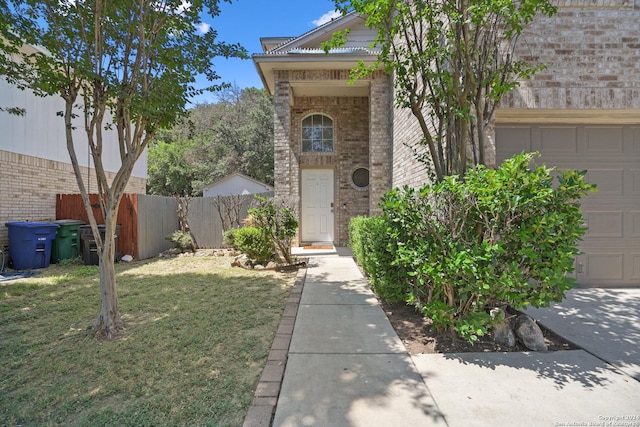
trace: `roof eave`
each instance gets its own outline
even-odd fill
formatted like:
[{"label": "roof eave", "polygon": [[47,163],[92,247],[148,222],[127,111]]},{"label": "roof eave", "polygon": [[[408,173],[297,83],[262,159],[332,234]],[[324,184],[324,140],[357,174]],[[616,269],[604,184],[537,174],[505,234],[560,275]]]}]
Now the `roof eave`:
[{"label": "roof eave", "polygon": [[[297,53],[293,54],[254,54],[252,57],[257,70],[264,86],[271,96],[275,94],[275,82],[273,78],[266,75],[276,69],[299,69],[328,68],[326,67],[318,67],[321,63],[332,64],[329,68],[336,69],[350,69],[354,68],[361,62],[370,65],[376,62],[378,56],[372,53],[364,54],[329,54],[307,53]],[[282,64],[282,67],[276,67],[277,64]],[[294,64],[299,64],[299,67],[295,67]],[[335,66],[336,63],[341,65]]]}]

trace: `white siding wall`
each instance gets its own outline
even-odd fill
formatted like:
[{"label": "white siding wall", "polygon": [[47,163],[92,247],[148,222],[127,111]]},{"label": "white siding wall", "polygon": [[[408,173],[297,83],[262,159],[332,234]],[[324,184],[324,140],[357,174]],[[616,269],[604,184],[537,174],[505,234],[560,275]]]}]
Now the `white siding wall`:
[{"label": "white siding wall", "polygon": [[372,41],[376,38],[377,34],[375,30],[369,29],[362,25],[361,27],[355,28],[351,30],[347,37],[345,48],[362,48],[369,49]]},{"label": "white siding wall", "polygon": [[[38,97],[28,90],[22,91],[0,79],[0,107],[15,107],[24,108],[27,113],[23,116],[16,116],[0,111],[0,150],[66,163],[70,163],[69,155],[67,150],[63,118],[55,114],[64,109],[64,102],[58,96]],[[107,171],[116,172],[120,167],[119,153],[115,131],[104,131],[104,139],[103,164]],[[84,130],[82,117],[76,119],[77,127],[74,133],[75,147],[79,162],[81,166],[87,166],[88,160],[88,147]],[[137,162],[132,175],[146,179],[147,159],[145,152]],[[78,115],[81,116],[82,112],[78,110]]]}]

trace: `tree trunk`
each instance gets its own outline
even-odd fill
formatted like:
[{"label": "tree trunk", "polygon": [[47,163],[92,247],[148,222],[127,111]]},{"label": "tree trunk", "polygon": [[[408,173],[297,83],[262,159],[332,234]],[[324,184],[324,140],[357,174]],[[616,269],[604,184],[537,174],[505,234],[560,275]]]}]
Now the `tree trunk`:
[{"label": "tree trunk", "polygon": [[174,195],[177,202],[177,213],[179,221],[180,229],[183,233],[188,233],[191,239],[191,243],[190,245],[192,253],[196,253],[198,246],[195,236],[191,230],[188,222],[188,218],[189,204],[191,200],[191,196],[182,196]]},{"label": "tree trunk", "polygon": [[105,339],[111,340],[124,330],[124,323],[121,318],[119,308],[116,286],[115,263],[115,235],[116,227],[117,203],[115,209],[109,205],[110,209],[105,220],[105,237],[102,243],[102,247],[98,246],[98,251],[100,274],[100,288],[102,304],[100,312],[93,325],[97,337]]}]

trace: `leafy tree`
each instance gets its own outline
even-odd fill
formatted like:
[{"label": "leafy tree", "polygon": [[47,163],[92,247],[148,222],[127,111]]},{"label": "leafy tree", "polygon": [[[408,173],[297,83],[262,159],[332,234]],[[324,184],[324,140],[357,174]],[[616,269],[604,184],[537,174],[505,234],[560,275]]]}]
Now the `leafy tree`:
[{"label": "leafy tree", "polygon": [[191,140],[181,140],[173,143],[169,143],[162,141],[157,142],[150,146],[148,153],[147,182],[147,191],[151,194],[167,195],[180,194],[193,194],[195,190],[191,184],[196,180],[195,171],[188,163],[187,158],[189,151],[195,149],[195,141]]},{"label": "leafy tree", "polygon": [[[110,339],[123,330],[123,322],[119,313],[114,264],[116,216],[119,204],[135,164],[158,129],[171,126],[184,115],[188,98],[205,90],[219,89],[220,85],[213,85],[205,89],[195,89],[194,84],[196,75],[205,74],[212,83],[218,77],[212,69],[211,58],[218,56],[245,56],[244,48],[216,41],[216,31],[209,31],[203,34],[197,30],[201,14],[219,15],[219,0],[198,0],[190,2],[179,0],[136,1],[126,0],[13,0],[0,2],[0,54],[0,72],[9,82],[42,96],[59,95],[64,101],[64,110],[60,114],[65,122],[67,146],[77,181],[98,247],[102,308],[94,323],[97,335]],[[74,147],[74,120],[77,116],[81,118],[96,171],[101,208],[105,222],[104,241],[100,237]],[[102,156],[105,149],[103,135],[106,129],[113,129],[117,135],[121,165],[112,180],[107,178]],[[42,47],[35,53],[29,54],[20,49],[23,43]]]},{"label": "leafy tree", "polygon": [[243,89],[231,87],[221,91],[217,104],[200,104],[189,110],[188,116],[182,123],[170,130],[158,135],[150,148],[149,159],[149,191],[154,194],[169,195],[176,193],[183,194],[200,195],[203,187],[233,172],[240,172],[255,179],[273,185],[273,108],[271,100],[266,91],[253,88]]},{"label": "leafy tree", "polygon": [[[528,78],[541,68],[516,59],[514,52],[523,29],[538,14],[552,15],[557,11],[550,0],[335,0],[336,7],[345,13],[354,10],[366,18],[366,25],[378,31],[374,44],[379,47],[377,62],[368,67],[362,63],[351,72],[354,79],[366,76],[382,65],[386,71],[393,74],[397,106],[411,110],[421,128],[423,137],[414,151],[419,160],[431,166],[436,180],[441,181],[446,175],[464,175],[469,165],[486,164],[487,126],[492,122],[494,111],[502,96],[517,86],[520,79]],[[345,42],[345,33],[337,33],[325,47],[326,51]]]}]

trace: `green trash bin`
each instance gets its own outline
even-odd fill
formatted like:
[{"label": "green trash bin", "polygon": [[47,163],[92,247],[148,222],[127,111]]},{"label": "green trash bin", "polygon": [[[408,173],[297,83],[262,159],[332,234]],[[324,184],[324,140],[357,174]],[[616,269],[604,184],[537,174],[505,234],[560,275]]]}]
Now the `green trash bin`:
[{"label": "green trash bin", "polygon": [[79,227],[85,224],[83,221],[77,220],[66,219],[53,221],[54,223],[59,225],[58,232],[52,246],[52,262],[57,263],[62,260],[75,258],[80,256],[80,242]]}]

